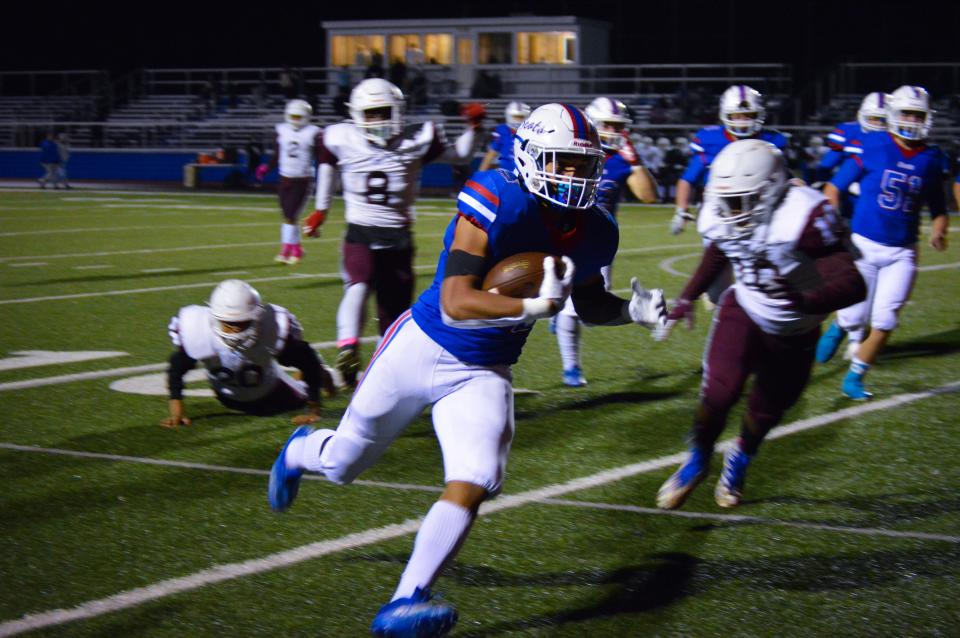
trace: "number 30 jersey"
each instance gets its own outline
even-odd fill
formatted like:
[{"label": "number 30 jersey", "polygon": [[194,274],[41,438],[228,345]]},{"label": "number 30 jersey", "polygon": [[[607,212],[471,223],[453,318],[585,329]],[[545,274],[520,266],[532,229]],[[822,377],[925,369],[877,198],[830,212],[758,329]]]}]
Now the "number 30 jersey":
[{"label": "number 30 jersey", "polygon": [[862,142],[863,154],[849,156],[830,182],[843,194],[852,182],[860,181],[860,192],[851,222],[852,232],[876,242],[889,246],[908,246],[917,242],[920,219],[919,214],[924,204],[929,206],[931,217],[946,214],[943,180],[945,158],[937,146],[923,145],[911,150],[903,149],[887,131],[865,134]]},{"label": "number 30 jersey", "polygon": [[208,380],[217,394],[241,402],[254,401],[270,393],[281,376],[285,374],[275,358],[282,351],[289,338],[302,339],[302,330],[295,316],[282,306],[267,304],[259,322],[257,341],[249,348],[235,350],[227,347],[215,334],[212,327],[208,307],[197,305],[184,306],[171,320],[168,329],[173,345],[180,348],[192,359],[200,361],[206,370]]},{"label": "number 30 jersey", "polygon": [[383,147],[370,143],[351,121],[328,126],[323,133],[317,189],[317,210],[329,210],[333,190],[333,167],[340,172],[346,211],[346,222],[353,225],[384,228],[410,228],[415,218],[413,206],[419,187],[421,167],[443,154],[448,146],[441,127],[431,122],[406,126],[400,134]]}]

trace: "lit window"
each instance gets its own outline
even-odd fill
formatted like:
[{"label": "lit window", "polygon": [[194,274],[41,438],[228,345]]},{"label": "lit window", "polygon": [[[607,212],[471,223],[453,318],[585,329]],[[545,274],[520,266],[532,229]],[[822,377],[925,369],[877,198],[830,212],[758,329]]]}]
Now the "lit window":
[{"label": "lit window", "polygon": [[426,64],[451,64],[453,61],[452,57],[453,51],[453,39],[451,34],[426,34],[424,37],[424,55]]},{"label": "lit window", "polygon": [[373,52],[382,54],[384,50],[385,38],[381,35],[333,35],[331,42],[331,59],[334,66],[352,65],[361,66],[366,66],[370,64]]},{"label": "lit window", "polygon": [[457,62],[460,64],[473,64],[473,40],[469,38],[459,37],[457,40]]},{"label": "lit window", "polygon": [[517,37],[517,62],[521,64],[566,64],[575,62],[576,36],[575,32],[518,32]]},{"label": "lit window", "polygon": [[387,64],[391,64],[399,60],[409,64],[421,64],[423,61],[423,51],[419,34],[400,34],[390,36],[389,59]]}]

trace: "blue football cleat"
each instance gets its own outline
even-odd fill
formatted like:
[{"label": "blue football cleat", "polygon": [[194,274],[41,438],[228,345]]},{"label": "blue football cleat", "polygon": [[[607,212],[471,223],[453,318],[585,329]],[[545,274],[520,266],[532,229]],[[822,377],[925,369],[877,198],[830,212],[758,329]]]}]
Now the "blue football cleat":
[{"label": "blue football cleat", "polygon": [[866,391],[863,382],[863,375],[850,371],[844,378],[841,388],[842,393],[849,398],[858,401],[864,401],[873,397],[873,393]]},{"label": "blue football cleat", "polygon": [[662,509],[675,509],[680,507],[695,488],[706,476],[709,469],[710,457],[713,451],[696,447],[691,447],[688,457],[680,467],[660,488],[657,495],[657,506]]},{"label": "blue football cleat", "polygon": [[412,596],[395,600],[383,606],[378,612],[371,625],[371,631],[374,636],[387,638],[432,638],[446,635],[454,626],[458,617],[456,609],[447,602],[431,600],[430,590],[426,588],[417,588]]},{"label": "blue football cleat", "polygon": [[303,469],[288,469],[286,465],[286,454],[291,442],[298,438],[307,436],[313,431],[312,427],[304,425],[297,428],[291,435],[272,466],[269,478],[268,491],[268,500],[272,511],[280,512],[289,508],[298,493],[299,485],[303,473]]},{"label": "blue football cleat", "polygon": [[817,344],[815,358],[818,363],[825,363],[832,359],[846,335],[846,333],[835,320],[830,325],[827,330],[820,338]]},{"label": "blue football cleat", "polygon": [[724,456],[724,463],[719,480],[715,489],[715,501],[720,507],[729,508],[735,507],[740,504],[747,469],[752,457],[744,452],[736,443],[726,449]]},{"label": "blue football cleat", "polygon": [[575,366],[571,368],[563,371],[563,384],[570,387],[582,387],[587,385],[587,381],[583,375],[580,366]]}]

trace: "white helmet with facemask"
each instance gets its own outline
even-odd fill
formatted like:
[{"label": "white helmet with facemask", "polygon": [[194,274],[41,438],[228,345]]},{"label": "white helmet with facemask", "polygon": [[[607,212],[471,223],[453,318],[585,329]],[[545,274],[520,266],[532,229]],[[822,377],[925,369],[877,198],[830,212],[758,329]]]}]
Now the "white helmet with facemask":
[{"label": "white helmet with facemask", "polygon": [[717,206],[720,222],[728,227],[728,237],[735,238],[749,236],[756,226],[768,220],[782,199],[789,185],[789,178],[783,154],[773,145],[763,140],[737,140],[726,146],[716,157],[711,165],[705,193]]},{"label": "white helmet with facemask", "polygon": [[887,104],[890,96],[881,92],[872,92],[865,96],[857,113],[857,120],[861,127],[865,131],[882,131],[886,130],[887,114]]},{"label": "white helmet with facemask", "polygon": [[230,279],[222,282],[215,288],[208,302],[211,326],[217,337],[230,349],[248,349],[256,343],[259,329],[259,322],[264,310],[259,293],[245,281]]},{"label": "white helmet with facemask", "polygon": [[594,204],[603,168],[604,157],[596,127],[580,109],[566,104],[552,103],[537,108],[518,128],[514,140],[514,156],[518,173],[527,189],[535,195],[559,207],[582,209],[589,208]]},{"label": "white helmet with facemask", "polygon": [[604,150],[615,151],[620,149],[624,143],[624,131],[628,131],[632,122],[625,104],[618,100],[607,97],[597,97],[585,108],[585,113],[593,122],[597,128],[600,136],[602,146]]},{"label": "white helmet with facemask", "polygon": [[892,134],[904,140],[915,141],[925,140],[928,136],[933,123],[933,111],[930,106],[930,100],[928,92],[923,87],[906,85],[900,87],[890,95],[887,101],[887,130]]},{"label": "white helmet with facemask", "polygon": [[758,133],[762,129],[766,114],[761,94],[751,87],[744,85],[733,85],[723,93],[720,100],[719,117],[725,128],[728,132],[737,137],[749,137]]},{"label": "white helmet with facemask", "polygon": [[308,124],[313,112],[312,106],[304,100],[300,99],[295,99],[287,102],[284,113],[285,121],[296,129],[299,129]]},{"label": "white helmet with facemask", "polygon": [[380,78],[369,78],[361,82],[352,90],[348,107],[351,118],[366,139],[380,146],[386,145],[387,141],[399,134],[403,124],[404,97],[402,91],[391,83]]},{"label": "white helmet with facemask", "polygon": [[515,129],[531,114],[531,107],[525,103],[517,101],[511,101],[506,106],[504,112],[505,122],[510,128]]}]

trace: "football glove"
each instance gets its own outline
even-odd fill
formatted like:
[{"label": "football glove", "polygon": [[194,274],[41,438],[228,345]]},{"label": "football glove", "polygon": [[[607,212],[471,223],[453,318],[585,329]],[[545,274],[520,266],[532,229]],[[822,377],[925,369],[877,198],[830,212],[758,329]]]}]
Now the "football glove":
[{"label": "football glove", "polygon": [[476,128],[481,125],[486,116],[486,109],[481,103],[474,102],[465,104],[461,107],[461,113],[464,118],[466,118],[471,127]]},{"label": "football glove", "polygon": [[632,297],[628,306],[628,311],[631,321],[651,329],[663,326],[666,320],[666,305],[663,290],[659,289],[646,290],[641,286],[636,277],[631,279]]},{"label": "football glove", "polygon": [[619,152],[625,161],[632,166],[641,165],[640,159],[628,132],[625,129],[622,133],[624,140]]},{"label": "football glove", "polygon": [[654,331],[653,336],[656,341],[663,341],[667,339],[675,325],[682,320],[685,323],[688,329],[692,330],[694,325],[694,305],[689,299],[679,298],[675,303],[673,307],[666,316],[666,320],[662,326],[658,326]]},{"label": "football glove", "polygon": [[572,291],[575,268],[573,261],[567,255],[561,258],[564,268],[562,277],[557,277],[555,257],[549,256],[544,258],[543,266],[544,274],[537,298],[523,300],[523,320],[528,321],[550,317],[557,313],[561,310]]},{"label": "football glove", "polygon": [[262,182],[269,170],[269,165],[265,163],[261,163],[256,169],[255,174],[257,180]]},{"label": "football glove", "polygon": [[320,226],[322,226],[325,221],[326,211],[322,210],[315,210],[305,221],[302,227],[305,236],[310,237],[320,237]]},{"label": "football glove", "polygon": [[671,234],[676,235],[682,233],[687,222],[696,220],[695,215],[691,214],[684,208],[677,207],[671,221],[670,230]]}]

